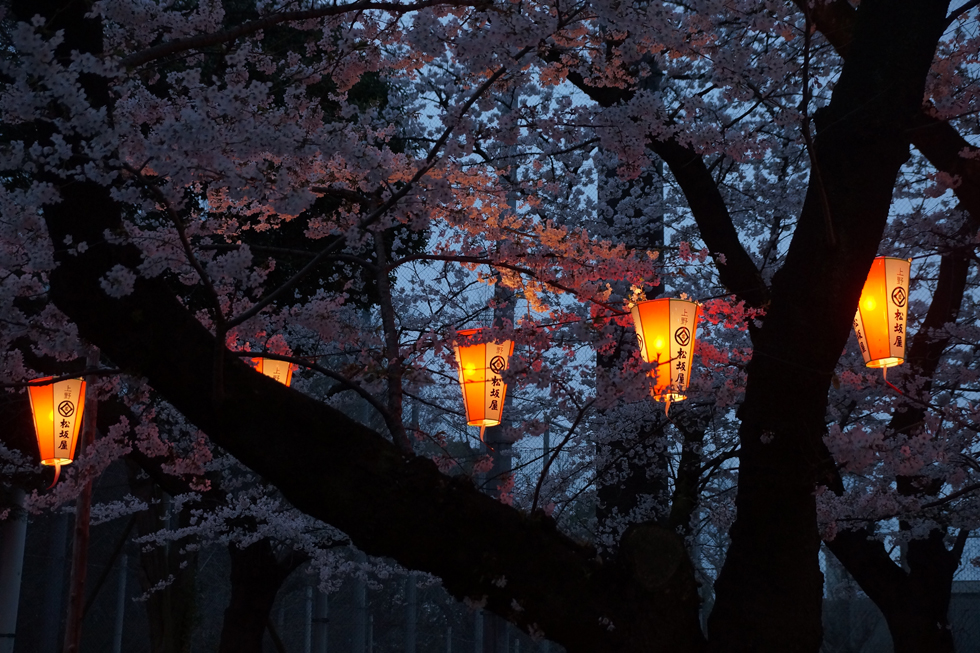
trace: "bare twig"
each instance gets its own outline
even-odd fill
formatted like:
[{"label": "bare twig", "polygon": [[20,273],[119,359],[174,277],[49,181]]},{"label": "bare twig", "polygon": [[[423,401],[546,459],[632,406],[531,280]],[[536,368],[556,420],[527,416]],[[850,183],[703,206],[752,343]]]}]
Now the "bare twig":
[{"label": "bare twig", "polygon": [[530,513],[533,513],[536,509],[544,479],[546,478],[551,465],[564,447],[569,442],[588,410],[594,403],[597,399],[593,398],[582,407],[568,431],[566,435],[558,446],[554,448],[552,453],[545,462],[541,473],[538,478],[533,496]]},{"label": "bare twig", "polygon": [[403,399],[402,388],[402,381],[404,374],[404,360],[400,351],[399,335],[396,324],[394,308],[392,304],[392,291],[386,267],[386,254],[383,231],[374,232],[375,253],[377,262],[376,279],[378,286],[378,297],[383,329],[385,357],[387,361],[387,389],[388,409],[398,430],[392,431],[392,437],[404,454],[413,455],[414,451],[404,428],[402,416]]}]

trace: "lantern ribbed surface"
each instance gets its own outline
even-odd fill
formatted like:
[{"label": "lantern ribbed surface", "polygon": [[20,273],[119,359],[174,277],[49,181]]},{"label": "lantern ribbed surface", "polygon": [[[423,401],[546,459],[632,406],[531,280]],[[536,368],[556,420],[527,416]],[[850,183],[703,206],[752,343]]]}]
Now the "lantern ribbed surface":
[{"label": "lantern ribbed surface", "polygon": [[[82,378],[64,380],[49,384],[28,386],[28,391],[41,460],[42,465],[57,466],[69,464],[73,461],[84,407],[85,389],[86,384]],[[46,377],[36,381],[47,381],[54,377]]]},{"label": "lantern ribbed surface", "polygon": [[854,320],[855,334],[866,365],[873,368],[885,368],[899,365],[904,362],[906,343],[906,325],[910,264],[909,260],[882,256],[876,258],[873,262],[863,289]]},{"label": "lantern ribbed surface", "polygon": [[671,298],[660,298],[636,303],[631,310],[641,356],[647,363],[659,363],[648,373],[653,380],[651,394],[656,401],[673,402],[686,399],[685,391],[689,385],[700,306],[696,302]]},{"label": "lantern ribbed surface", "polygon": [[509,359],[513,352],[514,345],[513,341],[479,343],[470,343],[479,337],[483,329],[470,329],[457,332],[458,341],[454,348],[465,407],[468,425],[473,426],[487,427],[499,425],[506,394],[506,384],[502,380],[501,372],[508,367]]}]

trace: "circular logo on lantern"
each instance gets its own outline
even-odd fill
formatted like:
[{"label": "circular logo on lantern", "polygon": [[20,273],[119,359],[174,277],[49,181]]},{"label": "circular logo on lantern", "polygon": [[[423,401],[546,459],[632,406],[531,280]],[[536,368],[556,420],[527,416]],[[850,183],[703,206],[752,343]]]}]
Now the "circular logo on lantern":
[{"label": "circular logo on lantern", "polygon": [[494,356],[491,360],[489,364],[489,368],[493,373],[498,374],[506,367],[506,363],[505,359],[501,356]]},{"label": "circular logo on lantern", "polygon": [[905,305],[907,298],[905,290],[901,287],[896,287],[892,292],[891,297],[893,302],[896,306],[901,307]]},{"label": "circular logo on lantern", "polygon": [[683,346],[687,346],[690,342],[691,335],[690,331],[687,327],[683,326],[675,331],[674,335],[675,341],[679,344]]},{"label": "circular logo on lantern", "polygon": [[71,416],[74,412],[74,406],[72,402],[66,400],[61,402],[58,407],[58,411],[61,416],[66,418]]}]

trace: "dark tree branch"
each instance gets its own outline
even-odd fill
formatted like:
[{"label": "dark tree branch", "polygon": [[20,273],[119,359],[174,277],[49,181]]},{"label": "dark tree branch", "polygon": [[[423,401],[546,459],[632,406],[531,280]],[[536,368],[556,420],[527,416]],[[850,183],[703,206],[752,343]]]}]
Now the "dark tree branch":
[{"label": "dark tree branch", "polygon": [[[961,156],[961,151],[976,155],[980,150],[967,141],[947,122],[930,115],[931,105],[926,103],[907,127],[907,135],[916,149],[920,151],[937,170],[960,177],[962,182],[953,190],[964,209],[968,211],[976,224],[980,224],[980,160],[975,156],[969,158]],[[811,8],[806,0],[794,0],[801,11],[807,12],[817,27],[843,59],[850,57],[851,46],[858,13],[847,0],[831,0],[827,2],[817,2]],[[967,10],[978,4],[972,0],[961,8]]]},{"label": "dark tree branch", "polygon": [[[712,253],[725,255],[726,263],[716,262],[721,282],[750,307],[763,308],[769,304],[769,290],[754,262],[742,246],[725,202],[701,154],[671,138],[649,140],[649,147],[666,163],[684,194],[705,244]],[[610,107],[629,100],[636,91],[631,88],[596,87],[590,84],[578,73],[572,71],[567,78],[601,107]],[[545,59],[554,58],[559,53],[550,53]]]},{"label": "dark tree branch", "polygon": [[[429,150],[424,163],[416,172],[411,179],[389,196],[387,200],[362,219],[357,226],[357,231],[363,231],[382,217],[409,193],[415,186],[439,161],[438,155],[459,122],[458,120],[448,126]],[[323,261],[342,247],[346,242],[345,238],[339,237],[319,252],[300,270],[280,286],[240,315],[227,321],[226,328],[230,329],[241,324],[255,316],[291,289]],[[480,85],[461,106],[459,110],[460,119],[466,114],[476,101],[486,93],[507,71],[507,67],[501,66]],[[531,51],[530,46],[515,54],[514,60],[518,61]]]},{"label": "dark tree branch", "polygon": [[316,9],[288,11],[272,14],[223,31],[168,41],[125,57],[121,62],[124,67],[134,68],[154,60],[182,52],[200,49],[233,41],[283,23],[304,21],[352,13],[374,10],[402,14],[438,6],[468,6],[477,7],[486,6],[484,2],[473,3],[461,1],[433,0],[423,0],[410,4],[402,4],[395,2],[377,2],[369,0],[362,0],[354,3],[324,6]]}]

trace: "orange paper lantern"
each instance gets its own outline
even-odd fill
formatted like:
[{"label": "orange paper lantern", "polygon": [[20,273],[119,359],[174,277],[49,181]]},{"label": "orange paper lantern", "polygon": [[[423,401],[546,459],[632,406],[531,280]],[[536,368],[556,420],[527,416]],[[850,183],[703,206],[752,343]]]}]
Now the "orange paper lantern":
[{"label": "orange paper lantern", "polygon": [[669,403],[686,399],[685,391],[689,385],[698,318],[700,307],[697,303],[680,299],[661,298],[639,302],[631,310],[641,355],[644,361],[658,364],[648,374],[655,380],[651,392],[655,400]]},{"label": "orange paper lantern", "polygon": [[282,383],[288,387],[291,383],[292,365],[288,362],[265,358],[253,358],[252,360],[256,365],[256,370]]},{"label": "orange paper lantern", "polygon": [[906,342],[906,325],[910,264],[910,260],[881,256],[874,260],[863,289],[854,321],[855,332],[866,366],[876,368],[885,368],[899,365],[904,362]]},{"label": "orange paper lantern", "polygon": [[[455,350],[460,382],[462,389],[468,425],[486,427],[499,425],[506,394],[506,385],[503,381],[500,373],[508,367],[509,358],[513,352],[514,345],[512,341],[472,344],[459,343],[455,346]],[[457,332],[464,341],[472,340],[483,329],[471,329]]]},{"label": "orange paper lantern", "polygon": [[[86,384],[83,379],[77,378],[39,385],[29,385],[28,391],[42,465],[56,467],[55,482],[60,472],[60,466],[69,464],[73,462],[84,406]],[[36,380],[40,382],[52,380],[53,376]]]}]

